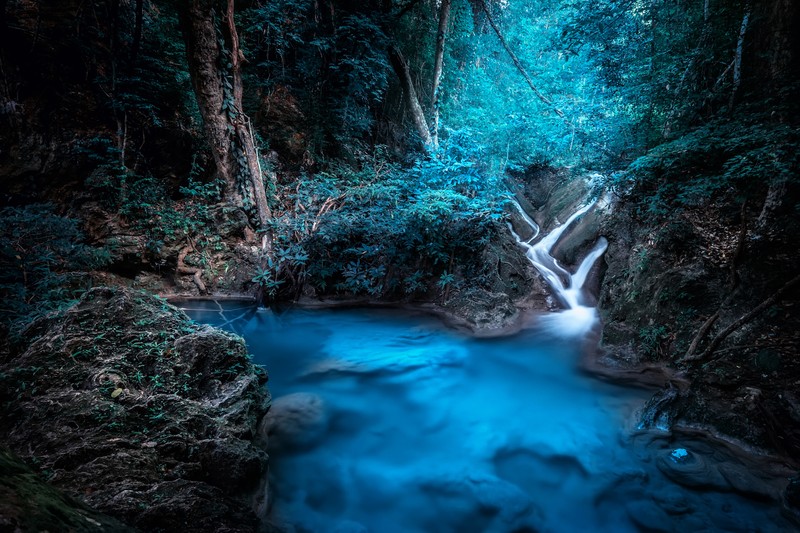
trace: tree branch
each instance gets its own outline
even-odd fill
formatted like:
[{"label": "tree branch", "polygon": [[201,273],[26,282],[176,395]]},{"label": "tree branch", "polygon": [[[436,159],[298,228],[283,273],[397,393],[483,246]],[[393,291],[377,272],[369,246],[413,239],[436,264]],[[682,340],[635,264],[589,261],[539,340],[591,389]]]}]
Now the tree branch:
[{"label": "tree branch", "polygon": [[556,107],[554,103],[541,92],[535,85],[520,61],[514,52],[507,43],[500,30],[493,19],[484,0],[479,0],[480,5],[486,16],[489,23],[498,37],[503,47],[511,58],[513,63],[524,78],[536,96],[556,113],[560,117],[564,118],[564,113]]},{"label": "tree branch", "polygon": [[752,310],[735,321],[721,331],[711,342],[701,357],[705,358],[709,356],[724,339],[734,331],[747,323],[771,306],[778,302],[787,291],[800,282],[800,274],[787,282],[768,298],[762,302]]}]

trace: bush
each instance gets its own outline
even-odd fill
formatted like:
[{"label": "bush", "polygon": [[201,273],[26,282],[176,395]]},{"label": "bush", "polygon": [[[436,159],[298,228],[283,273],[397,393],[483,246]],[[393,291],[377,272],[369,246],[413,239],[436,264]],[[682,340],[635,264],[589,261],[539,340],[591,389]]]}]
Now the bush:
[{"label": "bush", "polygon": [[773,121],[770,117],[745,113],[740,120],[720,119],[670,142],[659,145],[632,163],[626,171],[615,176],[611,183],[626,200],[634,203],[638,215],[644,219],[663,221],[682,209],[706,206],[718,201],[737,204],[765,189],[771,183],[794,180],[800,167],[800,133],[789,125]]},{"label": "bush", "polygon": [[479,261],[480,252],[496,232],[506,230],[498,223],[503,216],[501,193],[503,189],[498,179],[486,174],[470,153],[455,143],[436,157],[418,161],[409,168],[402,168],[390,160],[381,149],[352,166],[336,165],[314,176],[301,176],[295,193],[288,199],[293,205],[274,225],[277,260],[272,274],[261,276],[272,283],[283,278],[295,282],[306,281],[319,291],[352,295],[387,296],[406,296],[433,290],[442,291],[452,284],[454,272],[467,268],[471,262]]},{"label": "bush", "polygon": [[75,220],[55,214],[51,204],[33,204],[23,207],[10,207],[0,210],[0,295],[4,304],[0,312],[0,323],[7,324],[12,321],[30,319],[76,300],[89,284],[87,272],[101,267],[110,262],[109,250],[95,248],[84,243],[82,234]]}]

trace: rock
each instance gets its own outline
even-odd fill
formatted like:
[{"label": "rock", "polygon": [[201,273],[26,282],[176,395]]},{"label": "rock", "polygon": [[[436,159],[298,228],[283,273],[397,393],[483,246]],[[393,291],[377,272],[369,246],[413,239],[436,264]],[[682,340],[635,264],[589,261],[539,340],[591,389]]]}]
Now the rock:
[{"label": "rock", "polygon": [[657,429],[665,431],[669,430],[676,415],[680,398],[680,394],[677,388],[672,387],[661,390],[657,393],[647,402],[639,416],[640,421],[638,425],[638,429]]},{"label": "rock", "polygon": [[784,492],[784,501],[786,505],[800,511],[800,476],[795,476],[789,480],[789,482]]},{"label": "rock", "polygon": [[327,431],[329,420],[323,400],[319,396],[308,393],[294,393],[274,399],[271,406],[259,426],[259,438],[268,443],[269,451],[306,449],[318,443]]},{"label": "rock", "polygon": [[499,329],[509,324],[517,314],[517,309],[507,294],[490,292],[479,288],[471,288],[457,294],[446,306],[456,317],[466,320],[470,325],[482,329]]},{"label": "rock", "polygon": [[431,505],[449,514],[448,519],[454,523],[470,524],[470,529],[477,531],[494,532],[525,531],[540,531],[543,524],[543,513],[521,489],[513,484],[492,476],[484,475],[468,475],[463,477],[450,474],[446,474],[421,480],[420,489],[431,499]]},{"label": "rock", "polygon": [[783,514],[792,520],[793,520],[796,525],[800,526],[800,475],[796,475],[790,479],[788,484],[785,489],[783,495]]},{"label": "rock", "polygon": [[694,512],[694,508],[685,492],[678,490],[675,485],[666,485],[659,491],[653,492],[653,499],[662,510],[671,515],[685,515]]},{"label": "rock", "polygon": [[704,488],[725,491],[731,490],[731,486],[719,470],[716,464],[705,460],[703,456],[686,450],[686,455],[674,456],[674,450],[664,452],[657,457],[656,465],[661,472],[675,483],[692,488]]},{"label": "rock", "polygon": [[626,504],[626,510],[629,517],[634,524],[642,531],[653,533],[669,533],[675,530],[673,521],[668,514],[653,502],[644,500],[639,500]]},{"label": "rock", "polygon": [[242,487],[254,487],[264,475],[267,462],[267,455],[263,450],[253,447],[249,441],[231,437],[222,439],[214,439],[201,443],[199,455],[199,461],[203,472],[212,484],[235,492]]},{"label": "rock", "polygon": [[75,499],[69,497],[48,484],[27,466],[5,449],[0,448],[0,531],[7,532],[46,531],[97,532],[104,531],[127,532],[134,530],[112,518],[93,511]]},{"label": "rock", "polygon": [[190,321],[182,312],[160,300],[139,291],[99,287],[88,291],[75,306],[37,320],[24,330],[19,344],[0,353],[0,442],[49,475],[52,485],[102,511],[138,528],[189,531],[253,531],[257,522],[249,501],[266,469],[267,455],[252,443],[258,421],[267,410],[269,396],[264,387],[266,373],[252,364],[242,339]]},{"label": "rock", "polygon": [[718,465],[719,471],[730,485],[735,491],[752,498],[768,501],[774,501],[779,499],[780,490],[752,473],[750,468],[745,466],[732,463],[722,463]]}]

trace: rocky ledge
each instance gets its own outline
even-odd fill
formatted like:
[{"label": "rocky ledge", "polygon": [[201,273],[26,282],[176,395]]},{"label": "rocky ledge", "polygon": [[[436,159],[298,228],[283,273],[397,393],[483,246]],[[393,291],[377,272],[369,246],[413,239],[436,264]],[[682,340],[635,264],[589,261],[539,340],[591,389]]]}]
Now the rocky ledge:
[{"label": "rocky ledge", "polygon": [[[252,364],[243,339],[190,321],[181,311],[148,294],[128,289],[94,288],[70,308],[31,323],[14,344],[4,346],[0,358],[0,442],[36,470],[56,489],[138,529],[153,531],[254,531],[258,521],[255,510],[263,500],[268,455],[253,442],[258,422],[270,406],[264,370]],[[23,527],[11,515],[10,530]],[[97,519],[97,530],[109,529]]]}]

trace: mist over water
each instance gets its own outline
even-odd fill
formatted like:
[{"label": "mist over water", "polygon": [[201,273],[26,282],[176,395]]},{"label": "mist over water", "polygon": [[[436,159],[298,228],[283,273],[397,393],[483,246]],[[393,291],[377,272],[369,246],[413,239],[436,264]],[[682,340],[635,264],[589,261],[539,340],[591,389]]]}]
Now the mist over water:
[{"label": "mist over water", "polygon": [[186,304],[193,319],[225,327],[244,336],[256,361],[269,370],[274,413],[284,413],[270,438],[273,519],[304,532],[392,532],[659,531],[785,531],[792,528],[781,519],[778,504],[769,499],[780,488],[745,457],[701,441],[660,432],[635,431],[636,413],[651,393],[600,382],[576,370],[582,342],[555,336],[540,328],[506,338],[477,340],[447,330],[432,317],[391,310],[291,310],[280,314],[228,302],[223,313],[216,302],[191,302]]}]

